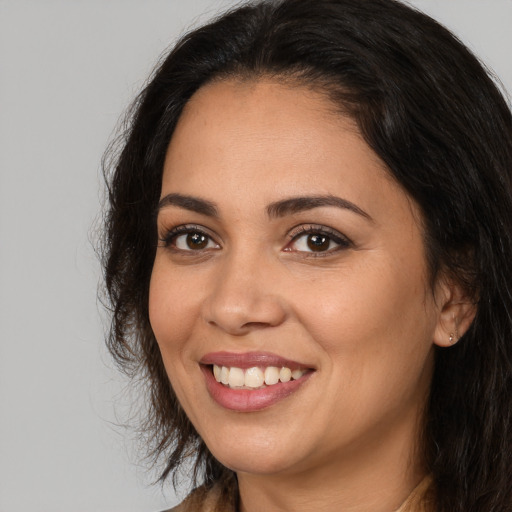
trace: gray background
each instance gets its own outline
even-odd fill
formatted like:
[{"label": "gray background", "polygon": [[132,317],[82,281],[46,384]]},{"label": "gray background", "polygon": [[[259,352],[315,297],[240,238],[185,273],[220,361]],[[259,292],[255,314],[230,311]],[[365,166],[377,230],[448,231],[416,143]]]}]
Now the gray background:
[{"label": "gray background", "polygon": [[[137,464],[136,446],[116,424],[133,398],[122,392],[125,383],[115,370],[103,346],[103,325],[95,291],[101,273],[91,244],[101,196],[100,158],[123,110],[143,84],[159,55],[185,30],[209,18],[217,9],[235,2],[218,0],[0,0],[0,508],[0,512],[102,512],[151,512],[170,506],[178,500],[172,491],[148,486],[154,475]],[[512,92],[512,0],[419,0],[412,2],[450,27],[500,76],[508,90]]]}]

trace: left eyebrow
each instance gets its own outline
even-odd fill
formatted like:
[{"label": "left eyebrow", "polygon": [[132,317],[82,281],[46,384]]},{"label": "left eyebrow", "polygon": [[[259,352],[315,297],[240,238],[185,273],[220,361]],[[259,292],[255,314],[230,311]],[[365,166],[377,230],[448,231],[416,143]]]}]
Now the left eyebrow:
[{"label": "left eyebrow", "polygon": [[329,206],[349,210],[363,217],[368,220],[373,222],[372,218],[369,214],[353,203],[345,199],[331,195],[321,195],[319,196],[304,196],[294,197],[272,203],[267,207],[267,213],[270,218],[275,218],[300,212],[310,210],[315,208]]}]

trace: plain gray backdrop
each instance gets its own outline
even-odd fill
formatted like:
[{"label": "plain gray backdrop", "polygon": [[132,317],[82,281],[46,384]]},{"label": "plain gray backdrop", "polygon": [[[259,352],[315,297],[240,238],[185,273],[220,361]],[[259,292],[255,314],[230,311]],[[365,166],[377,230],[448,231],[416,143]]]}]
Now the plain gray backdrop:
[{"label": "plain gray backdrop", "polygon": [[[155,475],[137,464],[136,447],[118,426],[115,406],[122,410],[131,399],[120,393],[126,383],[115,370],[103,346],[104,321],[95,297],[100,271],[90,240],[94,238],[94,222],[99,213],[102,184],[100,173],[100,158],[124,109],[140,89],[160,54],[180,35],[235,1],[219,0],[0,0],[0,512],[153,512],[170,506],[179,500],[172,491],[148,486]],[[495,71],[508,89],[512,92],[512,0],[418,0],[411,2],[447,25]]]}]

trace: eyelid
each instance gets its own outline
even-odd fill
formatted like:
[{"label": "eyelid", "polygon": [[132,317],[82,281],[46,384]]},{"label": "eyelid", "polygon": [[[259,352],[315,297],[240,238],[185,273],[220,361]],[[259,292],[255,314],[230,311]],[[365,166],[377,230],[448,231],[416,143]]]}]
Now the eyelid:
[{"label": "eyelid", "polygon": [[[165,248],[170,248],[177,251],[185,253],[186,252],[202,252],[199,250],[196,251],[191,249],[190,251],[176,248],[171,245],[173,240],[174,240],[179,236],[191,233],[199,233],[207,237],[220,248],[220,245],[215,235],[211,233],[211,231],[203,226],[195,224],[182,224],[165,230],[164,234],[159,236],[159,241],[163,243]],[[204,249],[205,250],[209,250],[212,248]]]},{"label": "eyelid", "polygon": [[306,225],[302,224],[301,225],[294,227],[288,234],[289,241],[284,250],[292,252],[293,250],[289,249],[290,245],[301,237],[311,234],[319,234],[327,236],[339,246],[337,248],[324,251],[315,252],[313,251],[294,251],[307,254],[308,256],[312,255],[316,257],[321,256],[326,256],[347,248],[353,246],[353,242],[346,236],[338,231],[326,226],[310,224]]},{"label": "eyelid", "polygon": [[[309,224],[301,224],[291,229],[287,236],[289,240],[284,249],[287,252],[295,252],[307,254],[309,256],[326,256],[344,249],[348,248],[353,245],[352,241],[342,233],[332,228],[323,225]],[[163,235],[159,235],[159,242],[162,242],[164,247],[174,250],[181,253],[198,253],[214,249],[218,249],[222,246],[217,240],[218,237],[207,228],[197,224],[182,224],[171,228],[165,229]],[[310,234],[318,234],[326,236],[338,246],[335,248],[324,251],[307,251],[295,250],[289,246],[302,237]],[[193,249],[188,250],[175,247],[171,244],[177,237],[191,233],[199,233],[209,238],[216,246],[215,248]]]}]

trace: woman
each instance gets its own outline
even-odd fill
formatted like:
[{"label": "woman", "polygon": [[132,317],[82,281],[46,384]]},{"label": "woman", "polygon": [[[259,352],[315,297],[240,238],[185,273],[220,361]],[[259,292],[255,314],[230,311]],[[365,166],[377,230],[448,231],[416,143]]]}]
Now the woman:
[{"label": "woman", "polygon": [[512,120],[506,103],[475,57],[441,25],[400,3],[390,0],[288,0],[245,5],[184,37],[163,62],[136,103],[122,151],[108,176],[110,204],[105,237],[105,275],[114,313],[109,348],[125,370],[147,383],[150,404],[143,428],[156,456],[165,460],[161,479],[174,475],[183,462],[193,459],[196,490],[176,511],[218,510],[227,511],[310,510],[487,512],[512,510],[511,346],[512,318]]}]

